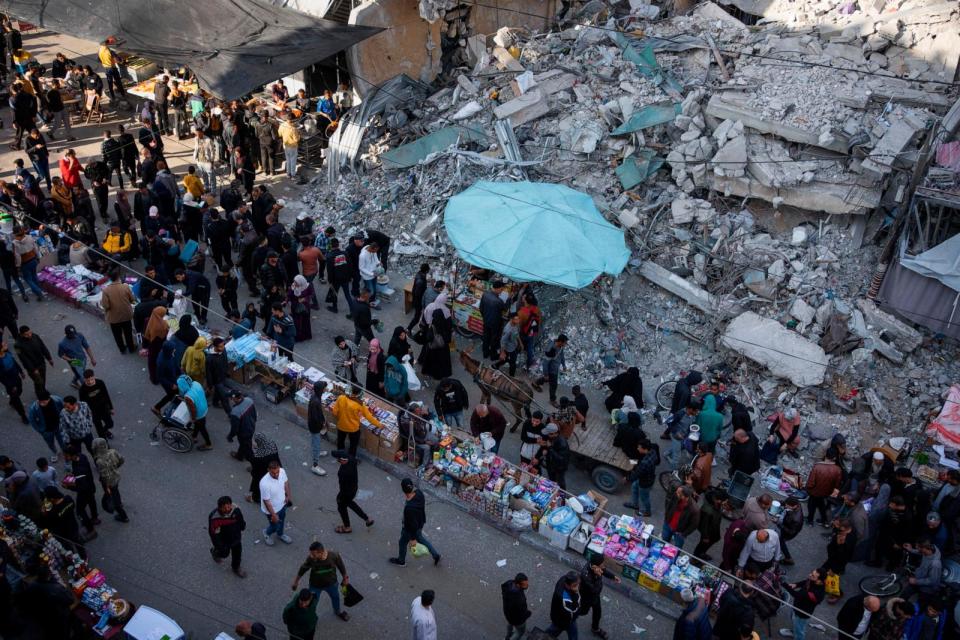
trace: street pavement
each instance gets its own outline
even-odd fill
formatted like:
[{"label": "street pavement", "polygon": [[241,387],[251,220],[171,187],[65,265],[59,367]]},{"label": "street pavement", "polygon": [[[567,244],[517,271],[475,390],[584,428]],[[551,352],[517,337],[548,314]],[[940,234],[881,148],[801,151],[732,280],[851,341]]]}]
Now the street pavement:
[{"label": "street pavement", "polygon": [[[257,428],[278,442],[283,463],[290,477],[295,506],[286,522],[294,544],[266,547],[261,540],[265,522],[257,507],[243,500],[250,479],[244,464],[229,458],[228,423],[222,410],[212,408],[208,427],[214,440],[214,451],[176,454],[148,438],[156,420],[148,409],[163,393],[149,383],[143,358],[118,353],[104,321],[57,300],[21,304],[20,322],[30,325],[54,352],[68,322],[89,339],[99,363],[97,373],[109,386],[117,410],[114,446],[125,456],[121,484],[131,522],[123,525],[105,517],[99,537],[88,545],[94,564],[105,570],[110,582],[132,601],[166,611],[197,639],[212,638],[220,631],[230,631],[240,619],[257,619],[268,625],[270,639],[284,637],[280,611],[292,596],[290,584],[310,542],[317,540],[342,553],[353,585],[366,597],[347,624],[333,616],[324,595],[320,604],[322,634],[331,638],[408,634],[410,601],[425,588],[437,591],[436,611],[441,638],[496,638],[504,636],[499,584],[521,571],[530,576],[531,626],[547,627],[552,586],[570,567],[444,501],[428,496],[428,522],[425,533],[444,556],[438,568],[428,559],[410,559],[403,569],[386,563],[395,554],[403,501],[398,479],[368,461],[360,466],[360,504],[377,522],[369,531],[355,521],[353,535],[335,535],[336,466],[328,457],[323,460],[328,475],[322,479],[309,472],[309,437],[302,425],[291,422],[292,406],[288,400],[277,408],[266,402],[259,384],[247,386],[261,414]],[[671,632],[677,607],[659,596],[646,595],[656,609],[607,588],[603,594],[604,626],[613,638],[662,637]],[[230,495],[241,506],[249,526],[244,535],[244,566],[250,574],[244,581],[231,575],[228,562],[218,566],[211,561],[205,521],[220,495]],[[321,309],[313,314],[313,341],[297,344],[297,360],[328,370],[334,335],[353,336],[352,322]],[[36,457],[48,453],[41,439],[4,404],[1,451],[31,468]],[[90,57],[96,46],[67,36],[25,33],[25,45],[44,62],[60,49]],[[805,531],[791,547],[801,564],[788,574],[798,580],[816,565],[803,559],[824,557],[822,530]],[[374,316],[385,321],[380,337],[386,347],[394,326],[405,325],[397,283],[398,295]],[[78,128],[81,140],[73,144],[84,161],[99,153],[100,125]],[[50,391],[60,395],[71,394],[69,373],[59,363],[48,375]],[[0,132],[0,177],[9,178],[17,154],[6,149],[10,128]],[[593,487],[587,474],[573,468],[568,475],[568,489],[578,493]],[[507,435],[500,452],[509,460],[518,461],[519,432]],[[170,144],[175,173],[189,161],[189,148]],[[473,405],[480,394],[454,357],[454,375],[466,384]],[[274,177],[272,191],[293,198],[301,187]],[[587,390],[595,414],[603,410],[599,379]],[[654,493],[654,523],[662,520],[663,496],[658,486]],[[226,322],[213,314],[221,308],[213,296],[210,327],[226,329]],[[629,492],[624,489],[610,499],[610,509],[616,513]],[[413,394],[432,406],[433,388]],[[824,604],[819,611],[831,623],[836,613]],[[580,620],[581,634],[589,634],[589,620]],[[33,402],[33,393],[27,384],[24,402]],[[657,424],[647,424],[647,431],[656,438]],[[538,394],[538,402],[547,406],[547,394]],[[212,261],[208,261],[207,277],[213,278]],[[811,629],[808,638],[826,637]],[[570,390],[561,382],[560,396]],[[325,212],[315,211],[322,224]],[[293,223],[289,214],[281,222]]]}]

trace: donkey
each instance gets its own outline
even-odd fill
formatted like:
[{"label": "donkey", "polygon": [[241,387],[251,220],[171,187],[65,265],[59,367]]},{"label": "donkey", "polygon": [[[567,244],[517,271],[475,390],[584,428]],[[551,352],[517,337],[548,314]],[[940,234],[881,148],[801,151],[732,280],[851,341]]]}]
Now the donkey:
[{"label": "donkey", "polygon": [[524,419],[531,416],[530,405],[533,400],[533,390],[529,384],[484,364],[470,355],[475,348],[459,351],[461,363],[467,373],[473,376],[474,381],[481,390],[481,403],[489,404],[492,395],[511,405],[516,420],[509,432],[515,432]]}]

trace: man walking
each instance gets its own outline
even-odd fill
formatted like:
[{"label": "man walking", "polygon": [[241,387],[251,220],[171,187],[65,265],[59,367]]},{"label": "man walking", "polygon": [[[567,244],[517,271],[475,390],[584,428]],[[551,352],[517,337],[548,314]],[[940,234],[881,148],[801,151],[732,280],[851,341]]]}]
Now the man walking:
[{"label": "man walking", "polygon": [[52,366],[54,362],[50,353],[42,339],[31,331],[30,326],[22,325],[19,329],[19,334],[14,343],[14,349],[24,370],[34,383],[35,391],[39,397],[41,392],[45,391],[46,371],[46,363]]},{"label": "man walking", "polygon": [[69,444],[78,446],[82,443],[92,454],[93,430],[93,419],[88,403],[80,401],[73,395],[63,397],[63,410],[60,414],[59,427]]},{"label": "man walking", "polygon": [[659,453],[656,445],[645,439],[641,439],[637,446],[638,462],[630,472],[627,479],[631,481],[631,502],[623,504],[628,508],[636,509],[639,515],[648,518],[652,515],[652,509],[650,501],[650,491],[656,478],[656,467],[659,461]]},{"label": "man walking", "polygon": [[213,339],[213,352],[206,355],[206,383],[211,390],[211,400],[213,405],[222,408],[229,420],[234,407],[230,400],[231,392],[227,382],[229,365],[225,351],[225,342],[223,338],[218,337]]},{"label": "man walking", "polygon": [[76,492],[77,496],[75,501],[77,513],[83,526],[89,534],[95,533],[95,525],[101,525],[96,498],[96,486],[93,469],[89,460],[81,451],[79,447],[68,445],[64,450],[64,456],[68,467],[69,473],[75,480],[70,483],[64,482],[64,486],[68,489]]},{"label": "man walking", "polygon": [[231,456],[237,460],[244,461],[252,461],[253,456],[252,443],[256,429],[257,413],[253,400],[237,390],[230,394],[230,401],[232,408],[229,415],[231,427],[227,439],[231,443],[235,437],[238,441],[238,448],[237,452],[231,452]]},{"label": "man walking", "polygon": [[67,325],[64,329],[65,336],[58,345],[58,357],[67,363],[74,377],[71,385],[79,389],[89,356],[92,365],[96,366],[96,362],[87,339],[77,331],[74,325]]},{"label": "man walking", "polygon": [[436,619],[432,605],[435,599],[435,594],[433,590],[424,590],[421,595],[414,599],[412,603],[410,616],[412,628],[412,640],[437,640],[438,636]]},{"label": "man walking", "polygon": [[51,395],[47,390],[41,389],[37,394],[37,400],[30,405],[27,411],[28,420],[32,428],[39,433],[46,443],[51,452],[50,461],[55,463],[57,459],[57,452],[56,445],[60,446],[61,450],[65,450],[65,443],[59,427],[61,414],[63,407],[63,402],[60,397]]},{"label": "man walking", "polygon": [[789,583],[784,586],[793,598],[792,623],[792,630],[784,628],[779,630],[780,637],[792,637],[798,640],[804,640],[806,636],[806,630],[809,620],[817,606],[823,601],[825,594],[823,569],[813,569],[803,583]]},{"label": "man walking", "polygon": [[311,440],[312,465],[311,472],[321,477],[326,475],[326,471],[320,465],[320,458],[326,456],[328,452],[322,451],[322,442],[327,432],[326,418],[324,414],[323,395],[327,386],[326,381],[319,381],[313,384],[313,393],[308,405],[307,425]]},{"label": "man walking", "polygon": [[526,635],[526,622],[532,614],[528,606],[525,593],[529,586],[528,577],[523,573],[518,573],[515,578],[502,583],[501,588],[504,615],[507,622],[507,629],[505,640],[520,640]]},{"label": "man walking", "polygon": [[95,373],[91,368],[83,371],[83,382],[79,390],[79,399],[90,407],[92,417],[98,436],[107,439],[112,439],[113,415],[115,411],[107,388],[104,382],[95,377]]},{"label": "man walking", "polygon": [[105,310],[105,318],[110,328],[118,348],[121,354],[138,352],[133,335],[133,306],[137,303],[129,285],[122,281],[120,269],[115,269],[110,272],[111,283],[102,289],[101,307]]},{"label": "man walking", "polygon": [[600,626],[602,615],[602,602],[601,595],[603,587],[603,578],[611,579],[619,585],[621,578],[603,567],[603,555],[594,555],[580,573],[580,608],[577,617],[585,617],[592,609],[591,629],[593,635],[602,638],[606,638],[607,634]]},{"label": "man walking", "polygon": [[[314,605],[314,610],[321,594],[326,592],[330,599],[334,614],[344,621],[348,621],[350,616],[347,612],[341,609],[340,592],[340,586],[345,586],[349,584],[349,579],[342,559],[339,553],[327,550],[321,542],[312,542],[309,547],[309,555],[301,565],[291,586],[292,591],[297,591],[302,576],[309,572],[309,591],[315,596]],[[338,570],[342,578],[338,585],[337,574]]]},{"label": "man walking", "polygon": [[276,543],[273,538],[274,533],[284,543],[289,544],[293,542],[292,538],[284,533],[285,520],[287,507],[292,504],[291,495],[287,475],[277,461],[271,461],[268,466],[268,471],[259,482],[259,488],[261,496],[261,510],[267,518],[268,526],[263,531],[264,541],[267,546],[272,546]]},{"label": "man walking", "polygon": [[422,532],[423,527],[426,523],[425,498],[423,493],[415,487],[413,481],[409,478],[404,478],[400,484],[405,497],[402,527],[399,543],[397,556],[388,560],[393,564],[404,567],[408,544],[414,540],[424,545],[430,553],[433,558],[435,566],[439,564],[441,556]]},{"label": "man walking", "polygon": [[301,589],[286,606],[283,611],[282,619],[287,628],[291,640],[314,640],[317,624],[316,603],[316,596],[308,589]]},{"label": "man walking", "polygon": [[665,507],[665,518],[661,534],[662,540],[670,542],[678,548],[682,548],[687,536],[697,529],[699,521],[699,509],[696,503],[694,491],[688,484],[677,487],[675,491],[668,494]]},{"label": "man walking", "polygon": [[578,634],[576,619],[581,607],[580,584],[580,577],[576,572],[570,571],[560,578],[556,584],[551,601],[550,614],[550,624],[546,631],[549,636],[556,638],[562,633],[566,631],[568,640],[577,640]]},{"label": "man walking", "polygon": [[155,82],[154,91],[154,100],[159,128],[162,135],[171,135],[171,130],[168,111],[171,90],[169,86],[169,76],[165,75]]},{"label": "man walking", "polygon": [[241,578],[245,578],[247,574],[241,567],[242,547],[242,533],[245,529],[246,524],[242,513],[229,496],[218,497],[217,507],[208,515],[208,532],[212,545],[210,552],[214,561],[219,565],[226,556],[231,556],[231,567],[234,574]]},{"label": "man walking", "polygon": [[338,475],[339,491],[336,497],[337,507],[343,524],[336,527],[335,532],[343,534],[352,533],[348,509],[353,511],[359,517],[364,520],[365,524],[368,528],[374,524],[374,520],[367,515],[355,501],[358,490],[357,459],[341,448],[332,452],[332,456],[336,459],[339,465]]},{"label": "man walking", "polygon": [[120,478],[119,467],[123,465],[125,459],[114,449],[110,448],[108,442],[102,438],[98,438],[93,441],[92,454],[96,466],[100,476],[100,481],[105,493],[104,500],[110,502],[116,512],[114,519],[122,523],[128,523],[129,519],[123,505],[121,495],[119,491],[119,482]]}]

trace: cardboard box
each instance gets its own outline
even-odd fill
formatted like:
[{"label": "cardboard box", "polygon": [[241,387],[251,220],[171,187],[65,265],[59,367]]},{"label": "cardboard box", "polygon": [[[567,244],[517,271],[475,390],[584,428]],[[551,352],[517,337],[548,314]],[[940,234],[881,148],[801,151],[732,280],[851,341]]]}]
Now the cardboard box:
[{"label": "cardboard box", "polygon": [[642,586],[656,593],[660,593],[661,582],[648,575],[644,573],[640,573],[638,582]]},{"label": "cardboard box", "polygon": [[380,439],[377,434],[367,429],[361,428],[360,431],[361,435],[360,442],[360,447],[361,447],[370,453],[375,456],[379,456]]},{"label": "cardboard box", "polygon": [[308,405],[295,404],[295,411],[298,416],[306,420],[308,416]]},{"label": "cardboard box", "polygon": [[395,461],[396,453],[400,450],[399,437],[391,439],[384,437],[380,437],[378,446],[379,452],[379,457],[384,460],[391,462]]},{"label": "cardboard box", "polygon": [[610,571],[616,574],[622,574],[624,565],[620,562],[610,557],[605,555],[604,560],[603,566]]},{"label": "cardboard box", "polygon": [[548,540],[551,546],[564,550],[568,548],[568,545],[570,534],[558,531],[549,526],[545,520],[541,520],[539,529],[539,533]]},{"label": "cardboard box", "polygon": [[593,524],[598,517],[601,517],[609,500],[608,498],[597,493],[591,490],[589,490],[586,495],[592,499],[598,506],[598,510],[591,514],[584,513],[580,514],[580,518],[585,522]]},{"label": "cardboard box", "polygon": [[631,582],[639,582],[640,576],[642,575],[638,568],[629,565],[624,565],[622,575],[624,580]]}]

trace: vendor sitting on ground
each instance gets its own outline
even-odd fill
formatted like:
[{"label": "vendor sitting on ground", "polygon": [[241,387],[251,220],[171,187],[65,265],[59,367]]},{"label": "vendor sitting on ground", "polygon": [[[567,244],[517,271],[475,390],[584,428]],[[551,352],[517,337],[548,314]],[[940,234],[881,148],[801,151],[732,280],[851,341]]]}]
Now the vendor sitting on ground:
[{"label": "vendor sitting on ground", "polygon": [[133,241],[130,233],[121,229],[119,221],[113,220],[102,244],[103,250],[113,258],[123,260],[128,260],[132,258],[131,251],[133,247]]}]

